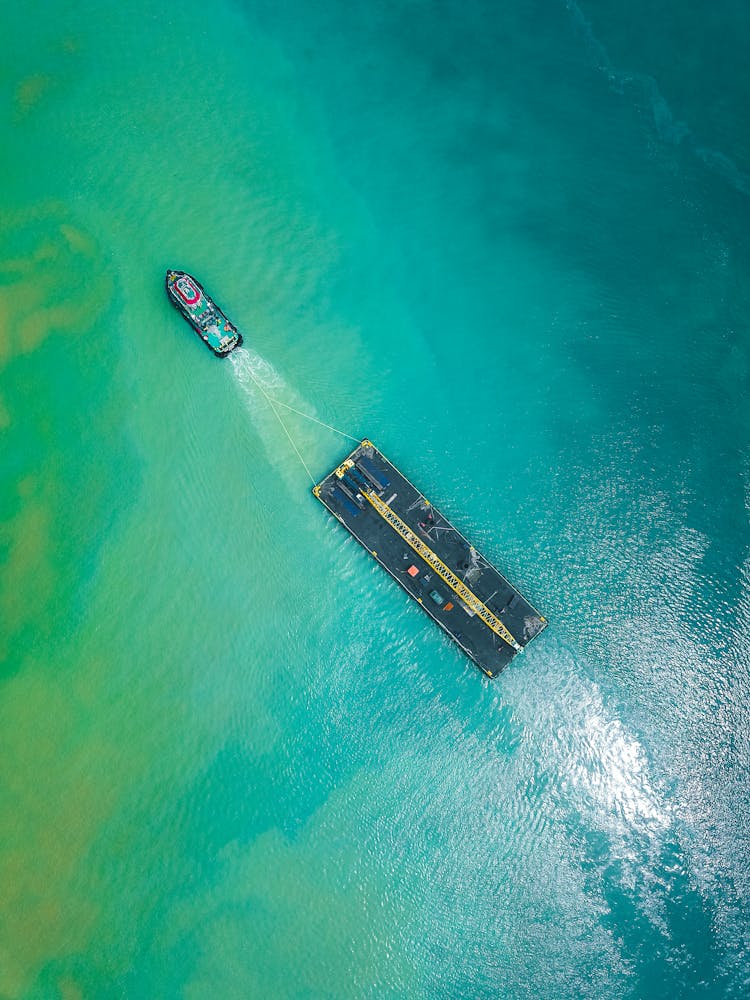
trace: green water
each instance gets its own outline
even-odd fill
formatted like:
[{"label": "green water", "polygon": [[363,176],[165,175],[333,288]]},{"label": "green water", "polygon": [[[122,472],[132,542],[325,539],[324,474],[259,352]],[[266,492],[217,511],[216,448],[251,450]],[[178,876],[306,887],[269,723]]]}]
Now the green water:
[{"label": "green water", "polygon": [[[747,126],[749,13],[738,1],[665,9],[609,3],[264,3],[75,5],[34,1],[2,11],[0,219],[0,998],[288,997],[573,998],[744,997],[750,981],[748,456],[750,136]],[[485,681],[310,497],[309,480],[254,381],[283,401],[381,446],[552,621],[550,628],[495,682]],[[162,282],[168,266],[195,273],[245,335],[246,349],[217,362],[168,305]],[[317,477],[348,451],[347,441],[287,413],[288,429]]]}]

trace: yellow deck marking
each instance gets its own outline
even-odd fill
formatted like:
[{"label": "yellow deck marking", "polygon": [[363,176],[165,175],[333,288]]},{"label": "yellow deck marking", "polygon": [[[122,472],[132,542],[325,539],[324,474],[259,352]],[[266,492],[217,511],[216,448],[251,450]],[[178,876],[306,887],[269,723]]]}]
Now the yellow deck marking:
[{"label": "yellow deck marking", "polygon": [[442,579],[482,621],[516,651],[523,649],[502,622],[440,559],[378,495],[370,490],[363,490],[363,495],[383,518],[438,574]]}]

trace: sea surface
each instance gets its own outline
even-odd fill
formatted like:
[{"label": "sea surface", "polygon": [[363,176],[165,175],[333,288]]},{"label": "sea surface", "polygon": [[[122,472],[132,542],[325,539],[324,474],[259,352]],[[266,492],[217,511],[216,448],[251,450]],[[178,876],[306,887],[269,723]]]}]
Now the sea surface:
[{"label": "sea surface", "polygon": [[[1,1000],[377,998],[504,1000],[743,998],[750,994],[750,330],[750,9],[744,0],[656,5],[640,0],[335,0],[154,3],[30,0],[0,7],[0,994]],[[311,497],[309,478],[257,384],[273,397],[354,437],[370,436],[547,615],[551,626],[493,683],[482,677]],[[162,285],[167,266],[194,272],[245,333],[246,348],[217,362],[169,306]],[[315,479],[327,473],[352,443],[285,409],[283,421]]]}]

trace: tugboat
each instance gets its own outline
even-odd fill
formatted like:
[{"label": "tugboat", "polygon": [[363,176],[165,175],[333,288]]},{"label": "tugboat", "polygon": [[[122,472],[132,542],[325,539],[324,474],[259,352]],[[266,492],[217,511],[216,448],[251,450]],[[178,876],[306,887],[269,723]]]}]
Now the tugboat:
[{"label": "tugboat", "polygon": [[243,342],[242,336],[213,300],[209,297],[202,286],[194,277],[183,271],[170,270],[166,272],[166,291],[173,306],[180,312],[210,349],[216,357],[225,357]]}]

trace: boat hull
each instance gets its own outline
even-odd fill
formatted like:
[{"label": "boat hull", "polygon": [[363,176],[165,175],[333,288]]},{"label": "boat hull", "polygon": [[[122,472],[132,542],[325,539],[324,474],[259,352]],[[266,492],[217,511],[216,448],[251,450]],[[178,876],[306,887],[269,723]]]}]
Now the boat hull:
[{"label": "boat hull", "polygon": [[168,297],[175,309],[180,313],[215,356],[221,358],[225,357],[243,343],[243,337],[220,308],[211,298],[197,279],[186,272],[168,269],[165,280],[165,286]]}]

